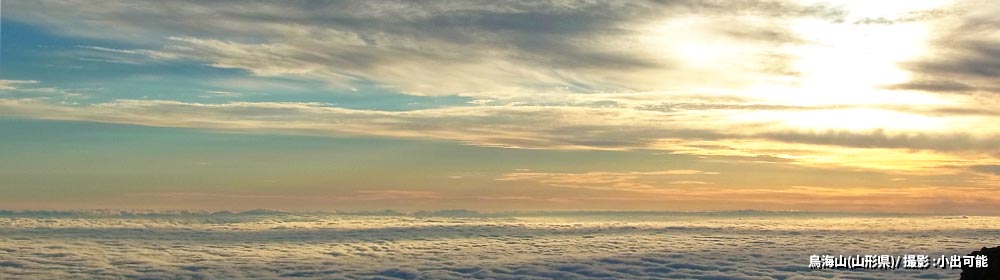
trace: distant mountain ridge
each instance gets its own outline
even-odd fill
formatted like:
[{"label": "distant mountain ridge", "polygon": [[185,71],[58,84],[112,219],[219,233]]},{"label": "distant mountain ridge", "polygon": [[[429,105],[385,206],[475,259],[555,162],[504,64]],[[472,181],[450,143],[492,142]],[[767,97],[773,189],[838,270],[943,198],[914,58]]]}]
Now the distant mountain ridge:
[{"label": "distant mountain ridge", "polygon": [[[718,216],[722,217],[743,216],[889,216],[936,216],[924,214],[890,213],[819,212],[805,211],[738,210],[730,211],[520,211],[482,212],[464,209],[428,210],[406,212],[388,209],[375,211],[305,211],[301,212],[264,209],[258,209],[243,211],[210,211],[188,210],[135,210],[96,209],[92,210],[0,210],[0,217],[132,217],[206,216],[204,217],[233,216],[329,215],[364,216],[390,216],[475,218],[504,217],[530,217],[561,216],[565,217],[584,216],[692,216],[707,217]],[[945,218],[967,218],[967,216],[949,216],[941,215]]]}]

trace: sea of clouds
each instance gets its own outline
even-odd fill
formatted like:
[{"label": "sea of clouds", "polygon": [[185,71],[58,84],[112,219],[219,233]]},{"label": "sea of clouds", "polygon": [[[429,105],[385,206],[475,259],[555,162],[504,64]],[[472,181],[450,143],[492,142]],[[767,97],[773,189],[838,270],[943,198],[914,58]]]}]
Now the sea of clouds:
[{"label": "sea of clouds", "polygon": [[922,270],[809,270],[809,256],[815,254],[849,255],[888,254],[964,255],[982,247],[1000,245],[1000,217],[967,217],[750,212],[698,213],[533,213],[481,214],[463,211],[411,213],[381,212],[357,213],[287,213],[263,211],[227,213],[5,212],[0,212],[0,279],[117,279],[126,278],[159,279],[276,278],[315,279],[695,279],[957,279],[960,270],[934,268]]}]

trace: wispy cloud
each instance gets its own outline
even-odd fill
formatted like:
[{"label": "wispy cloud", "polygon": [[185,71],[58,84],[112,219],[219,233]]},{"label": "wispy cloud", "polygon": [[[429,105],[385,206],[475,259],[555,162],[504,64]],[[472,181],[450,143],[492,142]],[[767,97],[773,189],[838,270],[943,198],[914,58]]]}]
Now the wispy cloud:
[{"label": "wispy cloud", "polygon": [[179,59],[180,57],[176,55],[159,51],[140,49],[119,49],[96,46],[77,46],[77,49],[64,52],[60,54],[82,60],[111,63],[130,64],[143,64],[161,62]]},{"label": "wispy cloud", "polygon": [[64,98],[79,98],[84,97],[84,94],[68,89],[44,86],[39,81],[33,80],[0,80],[0,98],[7,98],[31,100],[47,100],[53,97]]},{"label": "wispy cloud", "polygon": [[234,98],[243,97],[244,95],[243,93],[226,91],[206,91],[204,95],[199,95],[199,97],[204,98]]},{"label": "wispy cloud", "polygon": [[38,82],[39,81],[29,80],[0,80],[0,90],[11,90],[18,89],[19,85],[24,85],[37,84]]},{"label": "wispy cloud", "polygon": [[[154,1],[125,5],[115,2],[37,1],[10,4],[13,19],[42,25],[72,35],[139,42],[150,45],[164,45],[161,50],[126,50],[95,46],[81,47],[94,52],[98,58],[130,63],[139,54],[161,59],[180,57],[201,60],[217,67],[243,69],[260,76],[295,76],[315,78],[345,87],[358,80],[370,80],[389,85],[405,93],[425,95],[462,94],[485,95],[496,91],[531,92],[565,89],[576,91],[655,90],[680,84],[706,86],[695,80],[698,75],[719,75],[723,69],[736,67],[756,74],[742,75],[730,70],[713,82],[748,84],[758,75],[785,74],[790,54],[774,53],[775,46],[804,43],[783,25],[787,20],[804,17],[834,21],[844,17],[844,12],[831,5],[804,5],[791,2],[751,1],[724,3],[693,1],[642,1],[623,3],[587,2],[568,3],[553,1],[473,3],[460,1],[398,2],[340,2],[323,4],[291,2],[280,5],[264,2],[183,2],[165,6]],[[717,45],[720,40],[739,47],[719,49],[715,66],[685,60],[685,50],[699,46],[673,44],[681,41]],[[718,28],[739,21],[744,28]],[[740,59],[738,63],[727,64],[728,58]]]},{"label": "wispy cloud", "polygon": [[794,163],[841,165],[857,167],[929,171],[940,167],[984,164],[995,161],[989,154],[998,151],[996,139],[998,131],[983,128],[975,134],[948,131],[895,130],[838,130],[831,128],[822,132],[812,132],[784,124],[778,119],[756,119],[747,117],[754,110],[700,110],[677,113],[619,108],[520,105],[455,107],[407,111],[386,111],[346,109],[319,103],[236,102],[217,104],[190,103],[160,100],[125,100],[89,105],[67,106],[26,99],[0,99],[5,115],[146,125],[151,126],[203,128],[255,132],[271,132],[437,139],[483,146],[518,148],[613,150],[651,149],[706,156],[735,156],[784,158]]}]

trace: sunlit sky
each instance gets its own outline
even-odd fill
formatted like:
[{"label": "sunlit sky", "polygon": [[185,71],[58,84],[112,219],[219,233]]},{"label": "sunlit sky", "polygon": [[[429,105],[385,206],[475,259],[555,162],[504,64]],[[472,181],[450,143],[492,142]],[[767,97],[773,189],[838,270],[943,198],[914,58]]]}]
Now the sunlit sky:
[{"label": "sunlit sky", "polygon": [[0,209],[10,209],[378,210],[468,209],[486,211],[531,210],[777,210],[1000,214],[1000,16],[1000,5],[990,1],[376,1],[202,1],[3,0],[0,45]]}]

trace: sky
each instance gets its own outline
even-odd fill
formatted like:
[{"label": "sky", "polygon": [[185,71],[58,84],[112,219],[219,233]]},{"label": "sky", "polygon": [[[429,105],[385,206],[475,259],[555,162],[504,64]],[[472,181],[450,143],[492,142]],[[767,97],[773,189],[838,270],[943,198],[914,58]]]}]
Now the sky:
[{"label": "sky", "polygon": [[1000,214],[1000,18],[1000,5],[986,1],[501,1],[149,1],[3,0],[0,29],[0,209],[379,210],[635,210],[702,211],[750,209],[815,211]]}]

